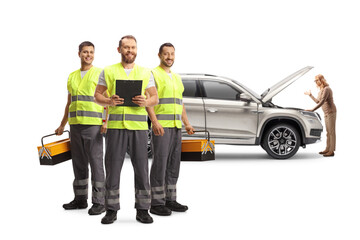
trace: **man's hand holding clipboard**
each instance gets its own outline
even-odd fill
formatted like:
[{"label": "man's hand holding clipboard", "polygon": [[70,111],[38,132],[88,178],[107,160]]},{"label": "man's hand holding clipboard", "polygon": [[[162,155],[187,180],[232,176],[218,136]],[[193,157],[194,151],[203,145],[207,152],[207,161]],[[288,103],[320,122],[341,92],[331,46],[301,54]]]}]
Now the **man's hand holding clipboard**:
[{"label": "man's hand holding clipboard", "polygon": [[111,102],[110,106],[114,106],[121,105],[124,103],[124,99],[119,97],[118,95],[112,95],[110,98]]},{"label": "man's hand holding clipboard", "polygon": [[142,95],[138,95],[132,98],[132,102],[140,106],[141,107],[145,107],[146,105],[146,98]]},{"label": "man's hand holding clipboard", "polygon": [[[140,95],[139,95],[132,98],[132,102],[140,106],[141,107],[145,107],[146,103],[146,98],[144,96]],[[118,95],[114,95],[110,97],[111,101],[111,104],[109,105],[114,106],[123,105],[124,103],[124,99],[119,97]]]}]

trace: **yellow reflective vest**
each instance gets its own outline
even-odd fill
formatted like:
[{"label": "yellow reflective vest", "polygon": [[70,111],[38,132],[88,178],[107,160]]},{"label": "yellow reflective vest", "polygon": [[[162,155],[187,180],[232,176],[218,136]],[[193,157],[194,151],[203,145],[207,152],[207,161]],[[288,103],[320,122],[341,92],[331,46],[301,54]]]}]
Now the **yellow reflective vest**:
[{"label": "yellow reflective vest", "polygon": [[101,68],[91,67],[87,72],[83,78],[81,78],[81,73],[80,69],[75,71],[70,74],[68,79],[67,88],[71,96],[71,103],[69,107],[69,116],[68,121],[70,125],[78,124],[87,125],[102,125],[102,116],[104,108],[94,102],[94,95],[99,76],[102,70]]},{"label": "yellow reflective vest", "polygon": [[171,78],[168,74],[164,69],[159,66],[152,70],[153,75],[157,86],[157,90],[159,99],[159,104],[153,107],[157,118],[162,127],[167,128],[182,128],[182,124],[181,119],[183,108],[183,95],[184,87],[181,78],[178,74],[171,72]]},{"label": "yellow reflective vest", "polygon": [[[141,130],[148,130],[147,116],[147,112],[145,107],[139,107],[117,106],[109,106],[109,110],[108,129],[118,129]],[[142,95],[145,96],[145,90],[149,82],[151,72],[148,68],[141,67],[135,64],[128,77],[121,63],[118,63],[104,68],[104,75],[110,97],[111,96],[116,94],[116,80],[142,80]]]}]

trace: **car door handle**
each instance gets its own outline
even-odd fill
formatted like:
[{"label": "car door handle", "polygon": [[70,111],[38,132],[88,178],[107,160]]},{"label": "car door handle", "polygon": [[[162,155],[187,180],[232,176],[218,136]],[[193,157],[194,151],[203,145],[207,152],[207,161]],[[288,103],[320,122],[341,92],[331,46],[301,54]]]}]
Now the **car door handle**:
[{"label": "car door handle", "polygon": [[208,107],[207,112],[214,113],[218,111],[218,109],[213,108],[209,108]]},{"label": "car door handle", "polygon": [[265,112],[263,111],[251,110],[253,111],[250,112],[257,114],[257,113],[260,114]]}]

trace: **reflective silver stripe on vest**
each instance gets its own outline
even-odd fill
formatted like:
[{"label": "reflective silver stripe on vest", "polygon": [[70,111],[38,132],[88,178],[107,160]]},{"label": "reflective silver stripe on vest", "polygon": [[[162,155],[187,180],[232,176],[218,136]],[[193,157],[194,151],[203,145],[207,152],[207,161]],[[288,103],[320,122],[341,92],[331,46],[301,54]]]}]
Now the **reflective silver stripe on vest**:
[{"label": "reflective silver stripe on vest", "polygon": [[182,105],[183,102],[182,99],[176,98],[159,98],[159,104],[175,104],[173,103],[177,104]]},{"label": "reflective silver stripe on vest", "polygon": [[121,114],[110,114],[109,117],[109,119],[107,120],[112,121],[122,121],[123,119],[123,115]]},{"label": "reflective silver stripe on vest", "polygon": [[[147,122],[147,115],[139,115],[129,114],[125,114],[125,120],[128,121],[132,121]],[[109,117],[109,121],[123,121],[124,119],[124,115],[120,114],[110,114]]]},{"label": "reflective silver stripe on vest", "polygon": [[77,101],[87,101],[94,102],[94,96],[78,95],[76,96],[72,96],[71,99],[72,102]]},{"label": "reflective silver stripe on vest", "polygon": [[156,119],[161,120],[181,120],[181,115],[179,114],[174,115],[172,114],[159,114],[155,116],[158,118]]},{"label": "reflective silver stripe on vest", "polygon": [[75,112],[70,112],[69,114],[70,118],[73,117],[79,116],[83,117],[87,117],[102,118],[102,112],[85,111],[73,111]]}]

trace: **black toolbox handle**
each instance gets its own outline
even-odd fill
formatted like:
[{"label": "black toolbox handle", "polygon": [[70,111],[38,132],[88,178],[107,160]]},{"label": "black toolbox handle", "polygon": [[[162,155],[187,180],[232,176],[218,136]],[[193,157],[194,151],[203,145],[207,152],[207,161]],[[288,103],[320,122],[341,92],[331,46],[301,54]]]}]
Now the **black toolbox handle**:
[{"label": "black toolbox handle", "polygon": [[[210,141],[210,134],[208,130],[195,130],[194,133],[203,132],[205,132],[207,135],[207,140]],[[188,133],[186,131],[182,131],[182,133]]]},{"label": "black toolbox handle", "polygon": [[[56,133],[52,134],[50,134],[42,137],[41,140],[42,147],[44,147],[43,140],[43,139],[47,137],[56,135]],[[69,136],[70,139],[70,132],[67,130],[62,131],[64,132],[68,132]]]}]

